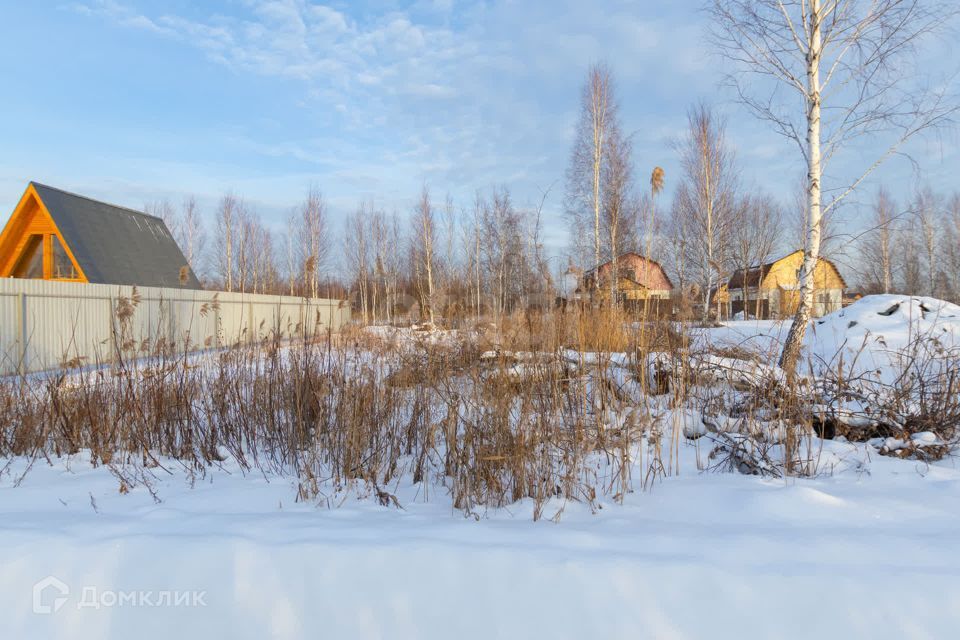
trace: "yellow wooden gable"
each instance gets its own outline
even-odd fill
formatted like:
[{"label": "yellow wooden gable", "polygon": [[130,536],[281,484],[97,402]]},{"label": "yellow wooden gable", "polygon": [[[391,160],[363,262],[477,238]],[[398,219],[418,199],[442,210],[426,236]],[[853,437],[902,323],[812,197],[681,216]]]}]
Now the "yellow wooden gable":
[{"label": "yellow wooden gable", "polygon": [[[650,292],[648,288],[628,277],[619,277],[617,283],[617,292],[620,297],[630,300],[642,300],[650,297]],[[597,292],[598,296],[603,299],[609,298],[610,291],[609,284],[601,287]]]},{"label": "yellow wooden gable", "polygon": [[10,219],[0,234],[0,277],[29,278],[78,282],[89,282],[35,188],[30,184],[18,204]]},{"label": "yellow wooden gable", "polygon": [[[802,250],[798,250],[773,263],[763,278],[761,289],[771,290],[779,288],[783,290],[795,290],[799,284],[799,272],[803,262],[804,254]],[[821,257],[818,261],[814,273],[814,286],[816,290],[837,289],[844,289],[846,285],[836,266],[831,262]]]}]

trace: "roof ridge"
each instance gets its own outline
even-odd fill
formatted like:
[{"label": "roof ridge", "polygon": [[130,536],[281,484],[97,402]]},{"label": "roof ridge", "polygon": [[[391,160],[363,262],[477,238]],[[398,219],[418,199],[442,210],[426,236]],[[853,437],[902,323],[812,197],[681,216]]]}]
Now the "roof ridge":
[{"label": "roof ridge", "polygon": [[[765,267],[771,266],[793,255],[798,252],[802,252],[802,249],[797,249],[777,258],[763,263],[751,265],[745,268],[738,268],[733,271],[733,275],[743,272],[755,271]],[[818,256],[822,258],[824,256]]]},{"label": "roof ridge", "polygon": [[[663,269],[662,265],[659,261],[635,251],[627,251],[617,255],[617,260],[626,256],[633,255],[638,257],[648,262],[656,265]],[[593,266],[586,270],[588,272],[592,272],[605,265],[612,264],[614,258],[612,258]]]},{"label": "roof ridge", "polygon": [[[736,285],[741,287],[746,282],[751,275],[759,275],[766,269],[770,268],[777,263],[797,253],[804,253],[804,249],[800,248],[786,254],[781,257],[766,263],[750,266],[744,269],[740,268],[734,270],[727,282],[728,285],[739,279]],[[821,254],[818,259],[830,264],[836,272],[845,288],[847,288],[847,283],[836,263],[830,258],[828,258]]]},{"label": "roof ridge", "polygon": [[124,206],[110,203],[87,196],[35,181],[29,183],[35,187],[41,187],[74,197],[86,200],[94,203],[121,210],[126,212],[164,222],[162,218],[158,216]]}]

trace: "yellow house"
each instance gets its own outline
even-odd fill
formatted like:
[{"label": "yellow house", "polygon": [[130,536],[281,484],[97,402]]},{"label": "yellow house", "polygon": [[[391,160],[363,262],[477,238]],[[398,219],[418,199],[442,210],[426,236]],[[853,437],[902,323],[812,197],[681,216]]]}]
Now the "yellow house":
[{"label": "yellow house", "polygon": [[[732,312],[736,314],[744,311],[746,316],[765,318],[777,317],[784,318],[794,314],[799,304],[799,275],[804,255],[802,250],[797,250],[775,261],[748,269],[736,271],[727,284]],[[820,256],[814,272],[814,299],[813,316],[818,317],[840,309],[846,284],[835,264]]]}]

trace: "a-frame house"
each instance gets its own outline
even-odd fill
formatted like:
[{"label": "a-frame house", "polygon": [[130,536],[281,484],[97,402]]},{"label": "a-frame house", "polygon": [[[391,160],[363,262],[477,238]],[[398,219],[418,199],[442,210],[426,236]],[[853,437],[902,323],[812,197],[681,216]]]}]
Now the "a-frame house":
[{"label": "a-frame house", "polygon": [[43,185],[31,181],[0,236],[0,278],[26,278],[74,282],[200,289],[200,284],[162,219],[134,210],[112,205]]}]

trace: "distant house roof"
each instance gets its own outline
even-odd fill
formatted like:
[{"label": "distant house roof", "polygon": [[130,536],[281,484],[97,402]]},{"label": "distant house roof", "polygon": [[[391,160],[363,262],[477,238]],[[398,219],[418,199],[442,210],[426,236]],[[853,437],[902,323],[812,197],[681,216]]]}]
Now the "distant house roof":
[{"label": "distant house roof", "polygon": [[[163,220],[145,213],[109,204],[33,182],[33,186],[87,279],[91,283],[201,289],[200,283]],[[186,281],[181,283],[181,270],[186,266]]]},{"label": "distant house roof", "polygon": [[[797,250],[785,255],[775,260],[762,265],[751,267],[745,270],[738,270],[732,275],[727,284],[729,289],[741,289],[745,287],[759,287],[763,278],[767,276],[776,264],[802,250]],[[836,265],[828,259],[821,256],[818,259],[831,266],[836,272],[841,281],[846,287],[846,284]]]},{"label": "distant house roof", "polygon": [[763,277],[767,275],[779,259],[778,260],[744,270],[737,270],[729,280],[727,284],[729,289],[740,289],[744,287],[758,287]]},{"label": "distant house roof", "polygon": [[[630,259],[644,261],[649,264],[655,266],[659,271],[665,283],[670,289],[674,288],[672,282],[660,263],[652,259],[635,252],[625,252],[617,257],[618,263],[626,259]],[[602,271],[612,266],[612,260],[609,260],[591,268],[584,273],[584,277],[592,278],[598,270]],[[604,275],[601,273],[601,280]]]}]

